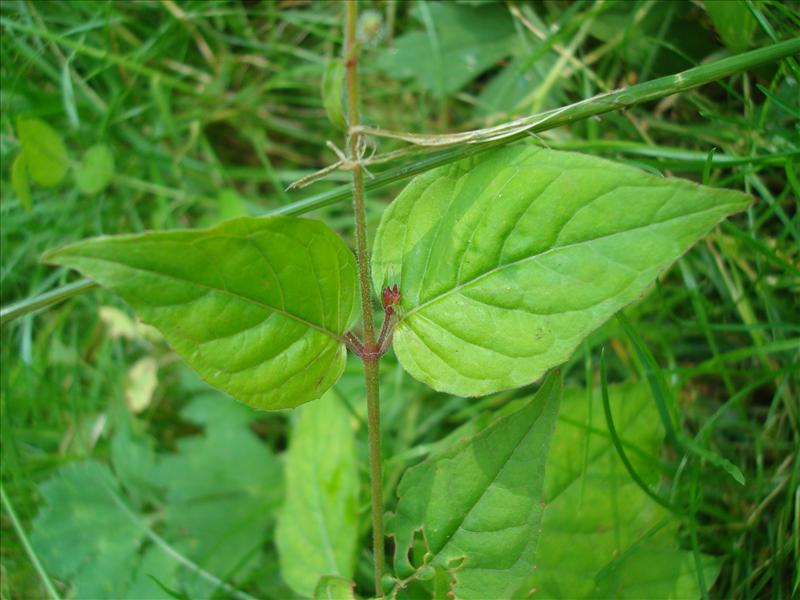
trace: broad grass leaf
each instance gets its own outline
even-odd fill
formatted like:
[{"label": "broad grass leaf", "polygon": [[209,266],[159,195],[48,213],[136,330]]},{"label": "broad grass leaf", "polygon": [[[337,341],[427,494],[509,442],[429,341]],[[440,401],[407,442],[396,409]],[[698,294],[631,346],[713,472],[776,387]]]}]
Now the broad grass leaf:
[{"label": "broad grass leaf", "polygon": [[354,576],[358,537],[358,497],[359,489],[358,462],[350,414],[335,391],[330,391],[317,402],[301,408],[298,420],[294,423],[286,458],[286,499],[279,516],[276,537],[283,578],[296,593],[306,597],[314,596],[321,576],[329,575],[349,578]]},{"label": "broad grass leaf", "polygon": [[48,253],[44,261],[73,267],[107,287],[131,304],[141,318],[161,331],[176,351],[208,382],[248,405],[262,409],[291,408],[321,396],[339,377],[345,365],[345,348],[340,336],[349,328],[357,311],[355,290],[357,284],[354,256],[337,235],[324,224],[310,220],[280,217],[258,219],[246,217],[228,221],[206,230],[157,232],[86,240]]},{"label": "broad grass leaf", "polygon": [[113,178],[115,169],[114,157],[110,149],[105,144],[98,144],[88,149],[84,155],[82,160],[75,173],[75,178],[79,189],[88,195],[95,195],[107,187]]},{"label": "broad grass leaf", "polygon": [[68,170],[68,154],[62,138],[55,130],[42,120],[34,118],[18,118],[17,123],[17,131],[25,158],[25,165],[31,181],[43,187],[54,187],[62,180]]},{"label": "broad grass leaf", "polygon": [[[429,572],[432,580],[436,578],[437,569],[449,571],[455,581],[453,592],[458,599],[510,598],[527,580],[532,570],[541,527],[544,469],[561,396],[561,376],[553,371],[544,381],[536,396],[518,411],[500,419],[479,434],[407,470],[399,485],[397,511],[390,518],[387,529],[395,538],[395,573],[400,579]],[[420,561],[412,565],[408,555],[420,531],[423,539]]]},{"label": "broad grass leaf", "polygon": [[742,193],[700,186],[688,181],[652,176],[636,169],[590,156],[517,145],[435,169],[414,179],[384,213],[376,237],[373,264],[374,284],[379,288],[385,277],[399,284],[402,297],[393,345],[400,362],[413,377],[441,391],[463,396],[482,395],[531,383],[549,369],[567,360],[580,342],[622,307],[643,296],[659,274],[727,215],[745,208],[752,200]]},{"label": "broad grass leaf", "polygon": [[[695,598],[700,596],[692,553],[679,548],[675,521],[667,510],[650,498],[630,477],[613,447],[605,420],[599,389],[594,392],[590,405],[585,390],[567,389],[564,394],[556,430],[551,443],[544,484],[545,509],[535,569],[525,593],[535,590],[535,598]],[[646,383],[610,387],[610,399],[615,425],[637,474],[650,484],[659,482],[658,453],[665,434]],[[719,572],[720,560],[703,555],[705,579],[710,587]]]}]

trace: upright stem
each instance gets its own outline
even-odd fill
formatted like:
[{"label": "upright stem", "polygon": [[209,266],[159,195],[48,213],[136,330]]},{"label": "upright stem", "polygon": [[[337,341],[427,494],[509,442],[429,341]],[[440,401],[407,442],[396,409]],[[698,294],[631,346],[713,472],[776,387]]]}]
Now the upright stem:
[{"label": "upright stem", "polygon": [[[347,141],[350,160],[355,162],[352,169],[357,259],[364,334],[364,347],[367,352],[363,357],[368,411],[368,435],[370,456],[375,592],[377,597],[383,597],[381,581],[384,567],[384,552],[380,426],[379,358],[377,351],[371,299],[371,285],[370,266],[366,230],[366,217],[364,201],[363,170],[359,164],[361,133],[352,133]],[[346,3],[346,13],[344,59],[346,64],[347,82],[347,100],[350,129],[359,126],[359,94],[357,64],[358,56],[356,45],[357,2],[352,0]]]}]

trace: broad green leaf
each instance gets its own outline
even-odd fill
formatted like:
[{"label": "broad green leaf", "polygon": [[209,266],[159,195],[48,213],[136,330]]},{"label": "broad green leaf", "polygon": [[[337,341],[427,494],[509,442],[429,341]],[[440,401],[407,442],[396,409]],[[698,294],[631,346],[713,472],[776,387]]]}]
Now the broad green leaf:
[{"label": "broad green leaf", "polygon": [[338,236],[324,224],[310,220],[280,217],[256,219],[247,217],[228,221],[206,230],[160,232],[91,239],[49,252],[43,260],[77,269],[125,298],[144,321],[160,329],[172,346],[205,380],[239,400],[259,409],[290,408],[319,397],[338,379],[345,365],[345,349],[341,336],[350,326],[357,311],[355,258]]},{"label": "broad green leaf", "polygon": [[354,589],[354,583],[348,579],[336,576],[323,576],[319,581],[314,591],[313,600],[356,600]]},{"label": "broad green leaf", "polygon": [[[668,512],[647,495],[630,477],[613,447],[605,420],[599,392],[594,393],[590,405],[585,391],[572,389],[565,392],[547,463],[544,490],[545,508],[535,570],[527,591],[535,590],[535,598],[696,598],[700,596],[691,552],[679,549],[676,532],[677,524]],[[615,425],[637,474],[650,484],[659,482],[658,454],[664,435],[660,420],[645,383],[610,388],[611,404]],[[720,561],[706,555],[703,560],[706,583],[711,586],[719,570]]]},{"label": "broad green leaf", "polygon": [[107,145],[99,144],[88,149],[84,155],[82,160],[75,173],[76,182],[80,190],[89,195],[95,195],[107,187],[111,181],[114,175],[114,157]]},{"label": "broad green leaf", "polygon": [[393,347],[402,365],[411,375],[436,389],[462,396],[476,396],[535,382],[547,369],[566,361],[580,342],[618,310],[642,296],[659,274],[724,217],[747,206],[751,198],[737,192],[703,187],[687,181],[658,177],[591,156],[516,145],[436,169],[414,179],[384,213],[376,237],[373,264],[374,283],[398,282],[402,296]]},{"label": "broad green leaf", "polygon": [[21,204],[24,209],[30,211],[32,207],[32,198],[29,184],[24,152],[20,154],[15,158],[11,168],[11,181],[12,187]]},{"label": "broad green leaf", "polygon": [[[260,550],[271,537],[275,511],[283,500],[285,487],[281,464],[272,451],[249,430],[254,413],[242,405],[221,401],[219,394],[211,393],[197,398],[182,411],[184,418],[205,428],[204,435],[180,439],[176,453],[160,458],[152,480],[164,489],[165,499],[162,516],[165,522],[163,534],[178,550],[201,567],[233,584],[247,580],[249,574],[260,565],[263,555]],[[215,587],[192,571],[182,570],[178,582],[161,581],[171,587],[184,590],[192,598],[210,597]]]},{"label": "broad green leaf", "polygon": [[322,81],[322,95],[323,105],[327,115],[332,124],[338,129],[343,130],[347,129],[343,103],[343,87],[345,76],[345,67],[342,59],[334,59],[329,61],[325,68]]},{"label": "broad green leaf", "polygon": [[747,49],[757,24],[755,18],[744,0],[706,0],[704,4],[707,12],[725,45],[738,53]]},{"label": "broad green leaf", "polygon": [[[462,599],[510,598],[524,584],[532,570],[541,527],[544,468],[561,395],[561,377],[551,372],[531,401],[518,411],[499,420],[479,434],[407,470],[399,485],[397,510],[388,523],[388,530],[395,538],[395,575],[402,579],[412,576],[417,570],[420,578],[427,572],[432,580],[436,578],[437,568],[447,569],[455,580],[453,595]],[[408,555],[416,533],[421,530],[424,542],[422,564],[411,564]]]},{"label": "broad green leaf", "polygon": [[423,89],[434,93],[439,97],[444,97],[457,91],[501,59],[511,54],[515,40],[513,20],[507,9],[501,5],[471,6],[447,2],[415,3],[413,12],[425,26],[424,30],[412,31],[401,36],[394,41],[393,47],[383,50],[378,56],[375,64],[380,69],[396,79],[415,79]]},{"label": "broad green leaf", "polygon": [[54,187],[62,180],[68,169],[68,157],[66,148],[60,135],[42,120],[19,118],[17,122],[17,133],[21,143],[28,175],[33,182],[43,187]]},{"label": "broad green leaf", "polygon": [[50,479],[39,487],[43,504],[33,524],[32,542],[47,571],[71,584],[76,599],[124,598],[133,573],[139,561],[138,552],[144,538],[143,532],[125,515],[119,505],[115,503],[113,494],[119,490],[107,468],[92,460],[63,467]]},{"label": "broad green leaf", "polygon": [[341,399],[332,390],[319,401],[300,409],[299,419],[294,424],[286,457],[287,490],[285,503],[279,516],[276,538],[283,578],[295,592],[304,596],[312,596],[321,576],[334,575],[349,578],[354,575],[358,536],[358,495],[359,489],[358,464],[350,415]]}]

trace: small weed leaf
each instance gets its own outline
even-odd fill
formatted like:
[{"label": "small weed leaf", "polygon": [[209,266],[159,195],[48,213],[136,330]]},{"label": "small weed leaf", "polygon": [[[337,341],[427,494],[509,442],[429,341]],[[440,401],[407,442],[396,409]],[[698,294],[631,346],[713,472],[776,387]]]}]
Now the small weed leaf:
[{"label": "small weed leaf", "polygon": [[408,373],[437,390],[462,396],[476,396],[521,386],[537,380],[545,371],[566,361],[583,339],[624,306],[640,298],[666,268],[727,215],[745,208],[752,198],[738,192],[702,187],[688,181],[656,177],[626,166],[590,156],[519,145],[436,169],[414,179],[384,213],[377,233],[373,258],[374,285],[379,286],[387,272],[399,273],[400,301],[393,348]]},{"label": "small weed leaf", "polygon": [[17,131],[25,158],[25,164],[30,180],[42,187],[48,188],[58,185],[66,174],[68,167],[68,154],[61,136],[45,122],[39,119],[18,118],[17,123]]},{"label": "small weed leaf", "polygon": [[113,178],[115,168],[114,157],[110,149],[101,143],[88,149],[84,155],[83,159],[75,173],[76,182],[81,191],[90,196],[99,193],[107,187]]}]

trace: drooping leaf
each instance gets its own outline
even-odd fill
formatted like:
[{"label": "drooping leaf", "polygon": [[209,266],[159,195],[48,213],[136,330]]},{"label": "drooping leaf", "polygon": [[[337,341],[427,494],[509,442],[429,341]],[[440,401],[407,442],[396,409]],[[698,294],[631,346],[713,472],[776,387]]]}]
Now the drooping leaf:
[{"label": "drooping leaf", "polygon": [[379,288],[385,276],[398,282],[402,296],[393,347],[401,363],[411,375],[438,390],[464,396],[481,395],[530,383],[550,368],[567,360],[579,343],[619,309],[641,297],[660,273],[725,216],[748,206],[750,198],[738,192],[702,187],[688,181],[661,178],[596,157],[519,145],[498,150],[428,172],[414,179],[384,213],[377,233],[373,261],[374,284]]},{"label": "drooping leaf", "polygon": [[[534,398],[517,412],[502,418],[479,434],[408,470],[399,484],[397,509],[386,527],[395,538],[395,574],[400,578],[408,578],[418,569],[420,574],[428,572],[433,580],[444,568],[455,580],[454,597],[466,599],[506,598],[513,597],[532,572],[540,532],[545,462],[561,395],[561,376],[552,372],[545,380]],[[408,555],[420,530],[424,541],[422,564],[411,564]]]},{"label": "drooping leaf", "polygon": [[[695,598],[700,596],[692,553],[678,548],[675,522],[668,511],[653,500],[632,480],[612,445],[598,391],[594,394],[590,406],[585,391],[572,389],[565,392],[546,468],[544,495],[546,504],[536,564],[528,589],[537,598]],[[640,477],[651,485],[658,482],[658,451],[664,436],[662,425],[645,384],[611,387],[611,404],[615,427],[626,448],[626,454]],[[706,583],[710,586],[719,571],[720,560],[704,555],[703,560]]]},{"label": "drooping leaf", "polygon": [[60,135],[44,121],[34,118],[30,119],[20,118],[17,121],[17,133],[21,143],[28,175],[33,182],[43,187],[54,187],[62,180],[68,169],[68,157],[66,148]]},{"label": "drooping leaf", "polygon": [[354,589],[354,583],[350,580],[342,577],[334,576],[322,576],[314,590],[313,600],[356,600]]},{"label": "drooping leaf", "polygon": [[92,460],[60,468],[56,475],[39,487],[44,503],[33,524],[32,542],[47,571],[71,584],[76,599],[124,598],[139,559],[138,553],[145,536],[123,512],[109,491],[119,491],[107,468]]},{"label": "drooping leaf", "polygon": [[125,391],[125,396],[128,407],[133,413],[138,413],[146,409],[149,405],[158,383],[158,365],[156,360],[150,356],[145,356],[140,359],[129,369],[126,380]]},{"label": "drooping leaf", "polygon": [[105,144],[98,144],[88,149],[84,155],[82,160],[75,173],[76,182],[80,190],[89,195],[95,195],[107,187],[111,181],[114,175],[114,157],[110,149]]},{"label": "drooping leaf", "polygon": [[377,67],[396,79],[415,79],[423,89],[442,97],[453,94],[494,64],[512,52],[515,32],[511,15],[504,6],[497,4],[482,6],[471,6],[449,2],[428,2],[414,4],[414,13],[425,26],[423,30],[412,31],[401,36],[394,41],[393,47],[383,50],[376,60]]},{"label": "drooping leaf", "polygon": [[[281,462],[248,428],[254,413],[238,403],[220,401],[219,394],[212,393],[195,398],[182,413],[185,418],[205,427],[204,435],[185,438],[178,442],[178,452],[161,458],[157,465],[153,480],[164,489],[166,499],[163,511],[164,537],[180,551],[202,568],[235,585],[258,566],[262,557],[261,548],[271,538],[275,511],[283,500],[284,484]],[[215,587],[192,571],[183,570],[180,575],[180,586],[168,585],[182,589],[192,598],[210,597]]]},{"label": "drooping leaf", "polygon": [[312,596],[321,576],[332,575],[349,578],[354,575],[358,533],[358,465],[353,432],[348,411],[336,392],[331,391],[318,401],[300,409],[300,415],[293,427],[286,459],[287,490],[285,503],[279,517],[276,538],[283,578],[295,592],[304,596]]},{"label": "drooping leaf", "polygon": [[345,69],[344,62],[340,59],[334,59],[329,61],[324,70],[321,88],[323,104],[328,118],[337,129],[346,130],[347,126],[344,110],[343,101],[343,88],[345,76]]},{"label": "drooping leaf", "polygon": [[30,189],[24,153],[20,153],[15,159],[11,168],[11,181],[12,187],[23,208],[29,211],[32,207],[32,197]]},{"label": "drooping leaf", "polygon": [[706,0],[704,4],[707,12],[725,45],[735,52],[740,52],[747,49],[757,24],[755,18],[744,0]]},{"label": "drooping leaf", "polygon": [[208,382],[253,407],[264,409],[289,408],[319,397],[338,379],[345,365],[345,348],[340,336],[349,328],[356,313],[356,274],[354,256],[334,232],[318,221],[280,217],[261,219],[247,217],[228,221],[206,230],[160,232],[100,238],[80,242],[48,253],[44,261],[73,267],[114,291],[133,306],[142,319],[159,329],[178,353]]}]

